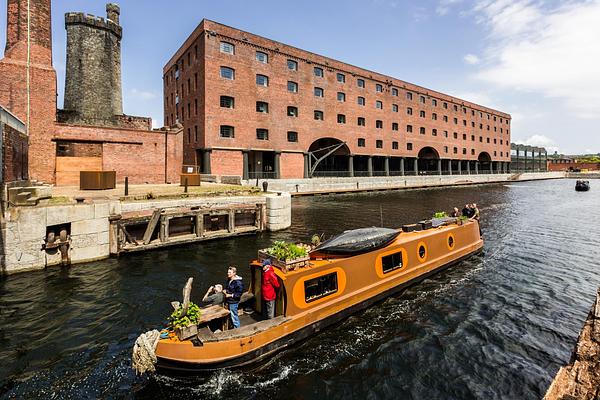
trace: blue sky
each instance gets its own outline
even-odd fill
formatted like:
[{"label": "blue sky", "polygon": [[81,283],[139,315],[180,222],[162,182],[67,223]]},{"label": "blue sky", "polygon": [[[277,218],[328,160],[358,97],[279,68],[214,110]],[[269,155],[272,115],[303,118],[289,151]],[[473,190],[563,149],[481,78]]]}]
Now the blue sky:
[{"label": "blue sky", "polygon": [[[148,0],[121,1],[121,24],[124,29],[122,48],[124,111],[128,114],[153,117],[156,126],[162,125],[162,67],[202,19],[206,18],[362,67],[507,112],[513,115],[512,141],[541,146],[567,154],[600,152],[600,47],[597,42],[600,35],[600,0],[435,0],[413,1],[391,0],[305,0],[299,1],[265,0],[261,1],[233,0],[226,1],[185,0],[168,1]],[[61,105],[64,85],[65,47],[64,12],[79,11],[105,16],[105,1],[55,0],[53,4],[54,63],[58,74],[59,101]],[[6,4],[5,0],[0,3],[0,43],[5,44]]]}]

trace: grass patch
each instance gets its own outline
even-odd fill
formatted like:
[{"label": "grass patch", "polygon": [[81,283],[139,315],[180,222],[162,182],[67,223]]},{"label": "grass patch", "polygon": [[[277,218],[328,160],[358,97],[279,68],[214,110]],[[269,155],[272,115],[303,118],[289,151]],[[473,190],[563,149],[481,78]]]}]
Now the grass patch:
[{"label": "grass patch", "polygon": [[57,205],[70,204],[72,203],[72,199],[66,196],[54,196],[49,199],[48,200],[48,204],[51,205]]}]

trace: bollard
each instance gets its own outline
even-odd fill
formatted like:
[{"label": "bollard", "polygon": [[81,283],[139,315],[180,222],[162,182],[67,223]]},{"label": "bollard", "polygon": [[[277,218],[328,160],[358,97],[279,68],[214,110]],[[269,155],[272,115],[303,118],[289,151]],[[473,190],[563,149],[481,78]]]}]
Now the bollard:
[{"label": "bollard", "polygon": [[188,179],[186,176],[184,179],[184,193],[188,193]]},{"label": "bollard", "polygon": [[265,192],[267,192],[268,186],[268,181],[263,181],[262,183],[264,193]]},{"label": "bollard", "polygon": [[125,190],[124,195],[127,196],[129,195],[129,188],[128,181],[128,177],[125,177]]}]

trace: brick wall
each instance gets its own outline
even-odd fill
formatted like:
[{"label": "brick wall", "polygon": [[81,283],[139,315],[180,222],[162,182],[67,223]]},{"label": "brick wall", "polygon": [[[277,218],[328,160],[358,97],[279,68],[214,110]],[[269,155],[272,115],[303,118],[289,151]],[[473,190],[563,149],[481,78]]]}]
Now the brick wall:
[{"label": "brick wall", "polygon": [[217,150],[213,150],[211,156],[211,173],[215,175],[230,175],[243,176],[243,155],[241,151]]},{"label": "brick wall", "polygon": [[304,155],[301,153],[282,153],[280,157],[280,174],[282,179],[304,178]]},{"label": "brick wall", "polygon": [[596,171],[600,170],[600,163],[582,163],[578,162],[558,163],[553,163],[550,161],[547,162],[547,171],[557,171],[580,170],[585,170]]},{"label": "brick wall", "polygon": [[28,180],[28,139],[25,134],[11,127],[0,122],[0,129],[3,139],[3,160],[2,181],[6,183],[15,181]]}]

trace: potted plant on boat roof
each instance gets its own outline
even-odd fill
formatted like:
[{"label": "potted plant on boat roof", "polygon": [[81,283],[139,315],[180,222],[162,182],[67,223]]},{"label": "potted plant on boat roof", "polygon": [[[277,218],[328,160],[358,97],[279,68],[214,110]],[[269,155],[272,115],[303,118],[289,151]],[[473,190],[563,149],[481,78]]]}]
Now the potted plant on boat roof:
[{"label": "potted plant on boat roof", "polygon": [[310,246],[301,243],[297,244],[283,241],[274,241],[271,247],[258,251],[258,255],[259,261],[270,260],[271,264],[278,267],[286,272],[308,265],[309,261],[309,256]]}]

